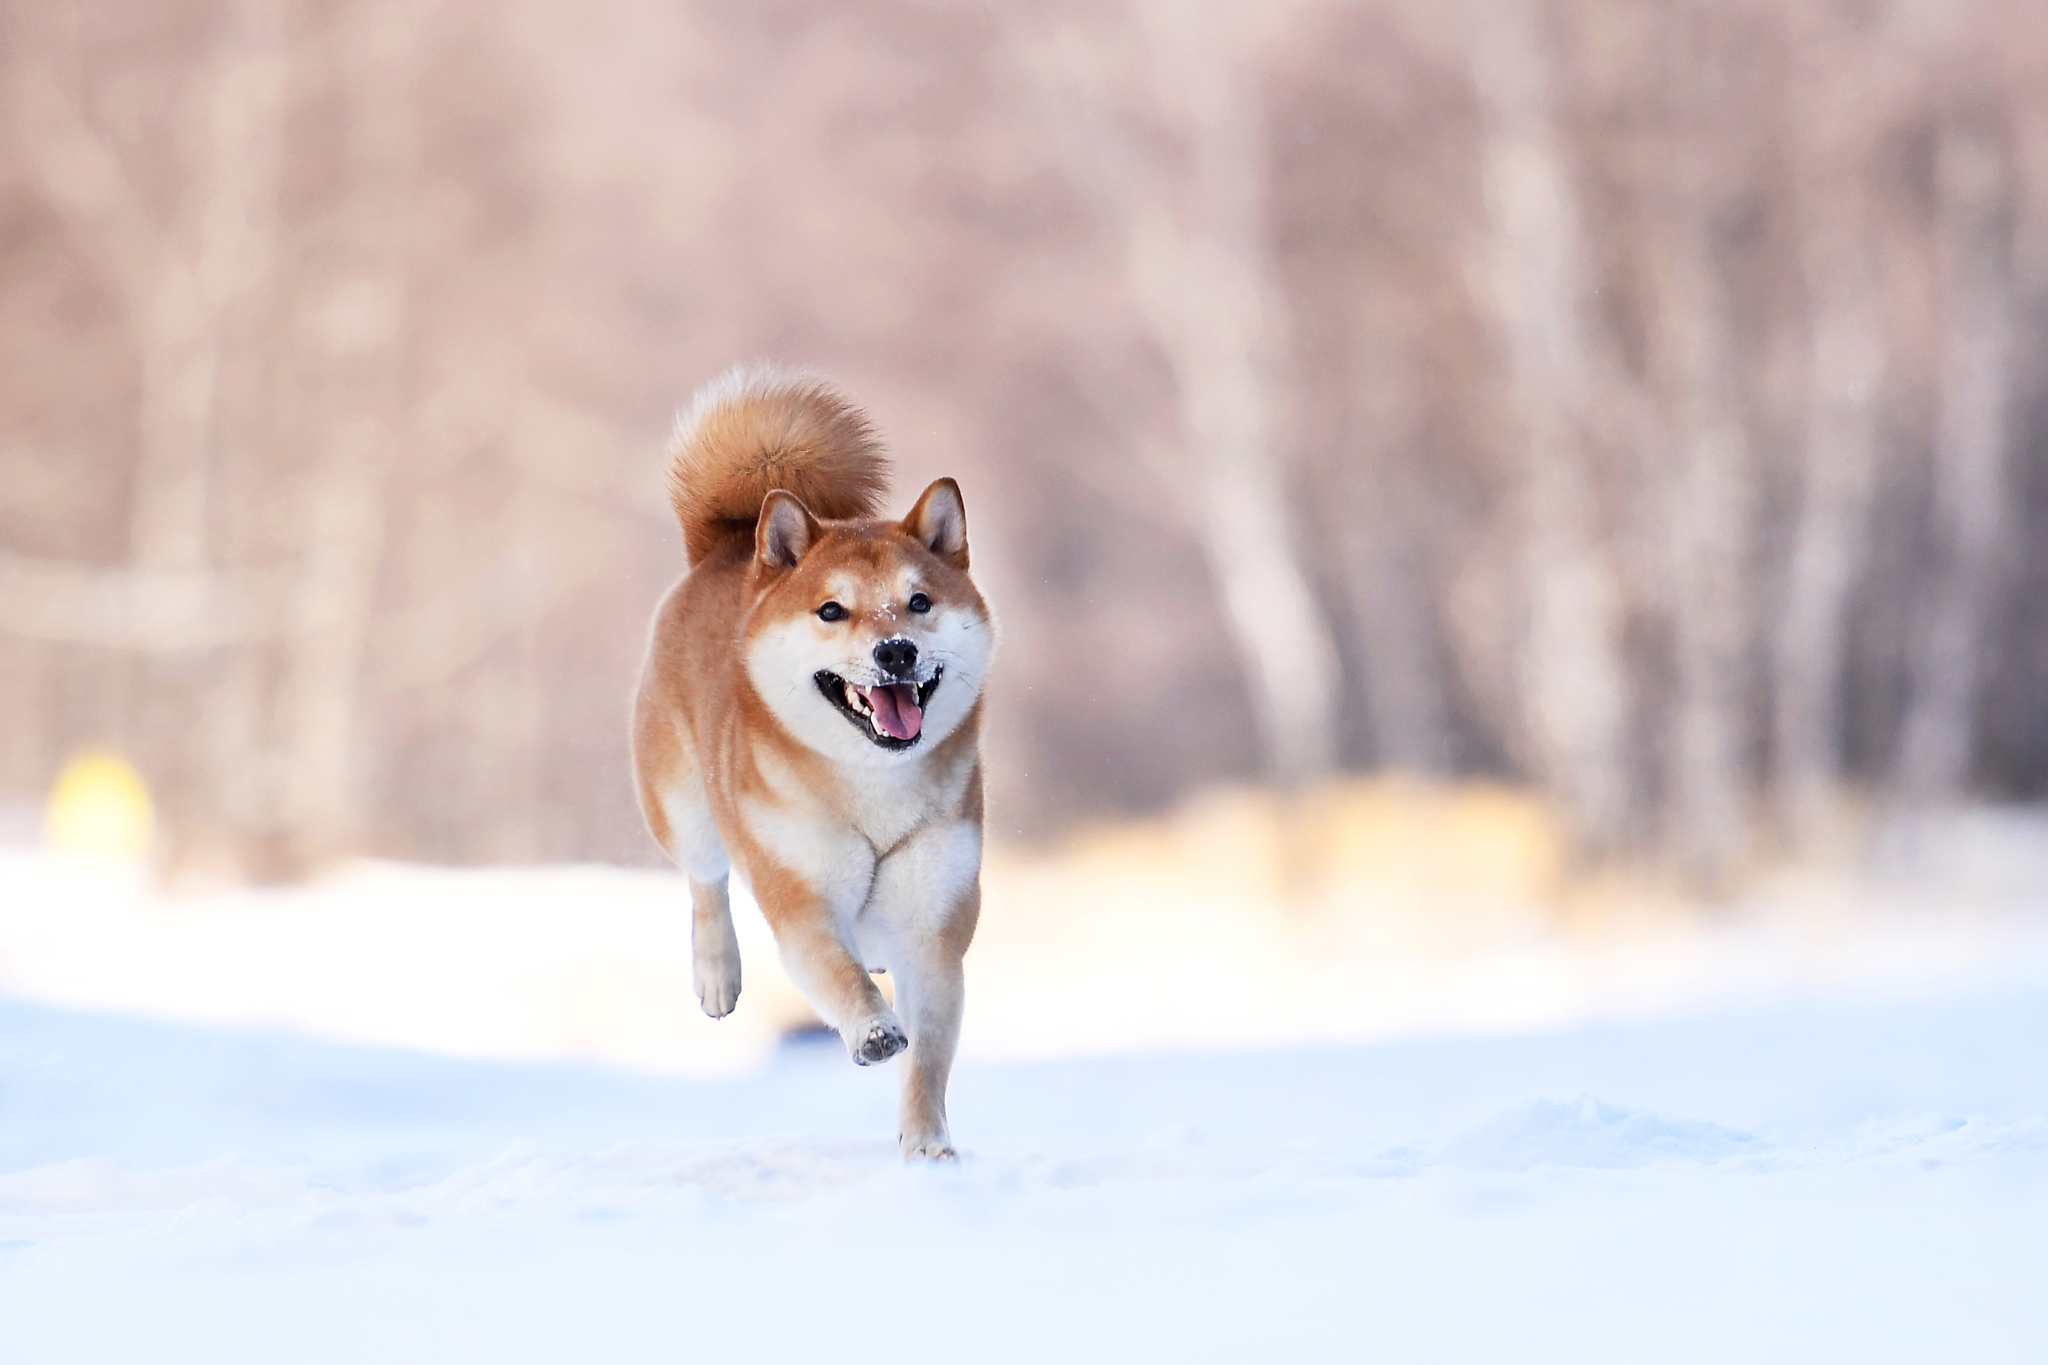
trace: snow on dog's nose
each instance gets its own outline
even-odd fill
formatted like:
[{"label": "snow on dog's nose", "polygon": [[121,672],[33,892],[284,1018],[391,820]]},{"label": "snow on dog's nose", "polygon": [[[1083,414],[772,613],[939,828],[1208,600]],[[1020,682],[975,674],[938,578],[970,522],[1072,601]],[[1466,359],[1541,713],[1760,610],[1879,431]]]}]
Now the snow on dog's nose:
[{"label": "snow on dog's nose", "polygon": [[918,656],[917,644],[907,638],[897,637],[882,641],[874,646],[873,655],[875,662],[884,673],[895,678],[910,678],[915,672]]},{"label": "snow on dog's nose", "polygon": [[878,727],[898,740],[912,740],[921,732],[922,714],[914,676],[918,659],[918,646],[908,638],[896,637],[877,643],[871,651],[876,664],[887,677],[914,680],[854,688]]}]

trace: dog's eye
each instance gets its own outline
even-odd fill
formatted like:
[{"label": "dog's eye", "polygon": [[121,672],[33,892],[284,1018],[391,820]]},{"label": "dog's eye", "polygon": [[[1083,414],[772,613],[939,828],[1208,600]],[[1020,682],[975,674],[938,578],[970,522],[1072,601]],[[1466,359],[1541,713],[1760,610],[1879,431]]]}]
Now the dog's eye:
[{"label": "dog's eye", "polygon": [[931,598],[921,592],[913,594],[908,601],[909,610],[915,613],[925,613],[930,611],[932,606]]},{"label": "dog's eye", "polygon": [[848,614],[846,609],[836,601],[828,601],[817,609],[817,614],[820,619],[827,622],[835,622],[845,619]]}]

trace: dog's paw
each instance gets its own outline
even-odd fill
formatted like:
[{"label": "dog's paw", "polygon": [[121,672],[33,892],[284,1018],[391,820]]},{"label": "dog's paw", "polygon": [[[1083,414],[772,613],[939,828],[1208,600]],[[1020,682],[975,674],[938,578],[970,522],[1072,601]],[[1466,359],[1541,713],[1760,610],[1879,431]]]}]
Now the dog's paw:
[{"label": "dog's paw", "polygon": [[741,965],[737,954],[709,953],[696,955],[693,971],[696,994],[705,1013],[713,1019],[723,1018],[733,1012],[741,989]]},{"label": "dog's paw", "polygon": [[906,1162],[929,1161],[958,1162],[959,1156],[945,1134],[905,1134],[899,1138],[902,1157]]},{"label": "dog's paw", "polygon": [[845,1037],[852,1059],[857,1065],[866,1066],[886,1061],[909,1046],[907,1035],[893,1014],[884,1013],[860,1022],[846,1032]]}]

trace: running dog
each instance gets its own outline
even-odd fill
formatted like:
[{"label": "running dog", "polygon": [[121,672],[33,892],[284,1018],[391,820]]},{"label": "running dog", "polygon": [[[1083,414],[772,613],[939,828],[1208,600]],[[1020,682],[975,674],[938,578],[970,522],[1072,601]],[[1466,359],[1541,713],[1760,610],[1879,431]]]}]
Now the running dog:
[{"label": "running dog", "polygon": [[[877,516],[888,464],[867,418],[833,386],[813,374],[742,367],[704,387],[678,422],[668,472],[690,566],[657,607],[636,700],[632,733],[638,794],[649,830],[690,879],[694,989],[711,1018],[730,1014],[741,990],[741,966],[727,892],[734,866],[756,895],[789,974],[863,1067],[906,1051],[898,1139],[904,1158],[954,1159],[944,1101],[963,1011],[963,957],[977,925],[982,844],[981,693],[995,635],[988,608],[971,580],[962,492],[950,477],[931,484],[902,521]],[[893,1011],[871,977],[885,970],[896,983]]]}]

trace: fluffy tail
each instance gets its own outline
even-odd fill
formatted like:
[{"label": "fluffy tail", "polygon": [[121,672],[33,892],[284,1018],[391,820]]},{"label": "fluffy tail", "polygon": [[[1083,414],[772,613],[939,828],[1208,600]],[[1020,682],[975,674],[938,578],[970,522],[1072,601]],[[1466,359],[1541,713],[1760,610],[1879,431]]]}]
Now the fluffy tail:
[{"label": "fluffy tail", "polygon": [[795,494],[821,519],[847,519],[873,515],[887,486],[888,466],[879,441],[864,415],[822,375],[767,366],[737,366],[699,390],[687,412],[679,417],[670,452],[670,498],[682,525],[689,561],[694,564],[737,536],[751,541],[764,497],[777,488]]}]

